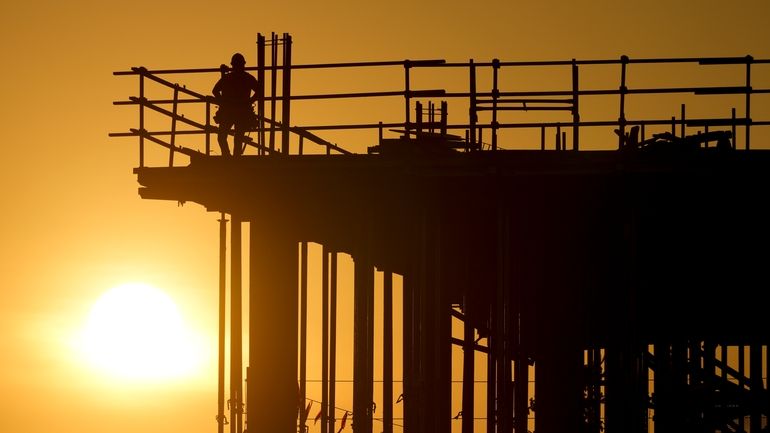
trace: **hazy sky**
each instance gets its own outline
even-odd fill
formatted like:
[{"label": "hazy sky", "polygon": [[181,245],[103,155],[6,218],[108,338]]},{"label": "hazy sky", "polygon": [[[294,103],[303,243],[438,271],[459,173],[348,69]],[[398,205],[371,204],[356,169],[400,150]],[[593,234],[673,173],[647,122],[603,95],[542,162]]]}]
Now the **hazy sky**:
[{"label": "hazy sky", "polygon": [[0,93],[5,99],[0,108],[2,145],[0,251],[0,432],[67,431],[89,433],[100,431],[206,432],[214,429],[216,395],[212,376],[201,376],[185,385],[127,386],[105,380],[83,366],[68,345],[69,338],[81,326],[91,305],[103,291],[127,281],[142,281],[164,289],[176,301],[191,326],[213,339],[216,324],[217,218],[197,206],[139,200],[133,168],[138,161],[135,140],[107,138],[107,133],[135,127],[136,111],[110,104],[135,92],[135,81],[112,76],[111,72],[141,65],[151,68],[213,67],[228,62],[233,51],[243,51],[252,64],[256,33],[287,32],[293,35],[295,63],[417,58],[531,60],[545,59],[689,56],[744,56],[770,59],[770,4],[767,0],[735,1],[527,1],[393,1],[380,3],[344,1],[129,1],[38,1],[3,1],[0,5]]}]

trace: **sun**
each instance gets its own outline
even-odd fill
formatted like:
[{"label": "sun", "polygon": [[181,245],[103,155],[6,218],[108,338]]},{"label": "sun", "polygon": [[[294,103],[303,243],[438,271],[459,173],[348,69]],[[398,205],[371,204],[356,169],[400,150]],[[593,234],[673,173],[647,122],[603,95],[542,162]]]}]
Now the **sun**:
[{"label": "sun", "polygon": [[135,381],[153,381],[184,378],[194,375],[200,368],[205,358],[200,341],[187,327],[174,301],[161,290],[146,284],[131,283],[114,287],[103,294],[93,305],[81,333],[78,346],[86,362],[92,367],[113,377]]}]

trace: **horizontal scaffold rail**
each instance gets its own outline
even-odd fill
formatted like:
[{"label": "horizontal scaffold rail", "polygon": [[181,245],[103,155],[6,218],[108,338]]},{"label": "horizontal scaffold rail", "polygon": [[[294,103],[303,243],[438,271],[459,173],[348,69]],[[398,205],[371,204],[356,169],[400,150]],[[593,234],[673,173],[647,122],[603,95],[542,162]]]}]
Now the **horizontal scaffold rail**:
[{"label": "horizontal scaffold rail", "polygon": [[[289,153],[289,136],[299,140],[297,151],[303,152],[303,140],[322,146],[329,153],[351,153],[347,149],[312,132],[377,130],[381,142],[384,130],[401,131],[402,136],[434,140],[449,131],[464,131],[465,151],[498,149],[498,134],[504,130],[541,129],[541,149],[545,149],[545,128],[557,133],[556,150],[566,150],[569,131],[572,150],[580,150],[580,129],[585,128],[612,128],[618,147],[633,139],[628,136],[632,127],[639,126],[663,127],[682,138],[691,133],[709,132],[709,128],[730,128],[731,148],[738,148],[738,132],[743,132],[741,148],[749,149],[752,128],[770,125],[770,105],[765,97],[770,91],[751,82],[752,69],[768,65],[770,59],[756,59],[751,56],[716,57],[646,58],[585,59],[524,61],[448,62],[444,59],[402,60],[301,64],[292,64],[289,56],[279,63],[273,55],[275,64],[268,65],[263,58],[246,70],[256,74],[261,87],[256,106],[258,126],[249,130],[257,133],[254,138],[246,137],[245,144],[255,149],[258,154]],[[111,133],[113,137],[140,137],[140,166],[144,166],[144,139],[188,156],[211,155],[211,134],[218,134],[218,127],[210,121],[218,105],[215,98],[160,77],[164,75],[195,74],[223,74],[223,68],[153,69],[135,67],[128,71],[113,72],[119,76],[138,76],[140,94],[113,103],[120,106],[138,106],[140,124],[127,132]],[[335,70],[359,67],[363,73],[374,68],[397,68],[403,71],[403,89],[292,94],[290,71],[307,70]],[[373,107],[382,99],[403,98],[405,108],[395,115],[402,118],[385,122],[381,119],[360,122],[310,123],[295,126],[290,123],[291,104],[306,101],[333,101],[366,100]],[[662,68],[684,64],[702,66],[710,71],[717,67],[744,68],[745,78],[738,83],[661,86],[633,86],[627,70],[637,64]],[[670,118],[658,115],[631,117],[627,115],[630,95],[678,95],[703,97],[728,96],[742,98],[738,107],[724,107],[724,112],[732,115],[687,117],[684,103]],[[566,89],[563,82],[549,89],[530,90],[517,82],[502,81],[502,70],[544,67],[563,68],[572,86]],[[418,89],[413,86],[418,69],[427,69],[458,68],[468,70],[467,91],[457,88],[457,78],[450,86]],[[618,66],[619,78],[617,87],[581,87],[580,79],[591,66]],[[617,116],[586,118],[586,103],[600,98],[617,98]],[[183,148],[175,143],[175,137],[205,135],[205,150]],[[172,123],[170,129],[148,129],[144,115],[150,111]],[[461,108],[451,111],[467,117],[464,121],[449,121],[446,100],[457,101]],[[205,113],[196,118],[178,111],[181,104],[186,107],[205,106]],[[148,83],[174,91],[173,97],[159,96],[157,91],[149,92]],[[542,120],[521,119],[526,112],[545,113]],[[455,150],[458,135],[444,135]],[[283,142],[280,151],[273,145],[279,133]],[[184,124],[193,129],[177,130],[176,123]],[[158,139],[163,136],[170,137],[168,142]],[[703,128],[697,131],[687,131],[687,128]],[[665,69],[659,76],[666,77]]]}]

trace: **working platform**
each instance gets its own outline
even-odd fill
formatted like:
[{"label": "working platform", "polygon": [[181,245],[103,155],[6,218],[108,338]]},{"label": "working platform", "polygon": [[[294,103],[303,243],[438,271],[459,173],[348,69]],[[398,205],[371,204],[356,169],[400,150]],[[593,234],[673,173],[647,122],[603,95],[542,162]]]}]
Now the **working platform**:
[{"label": "working platform", "polygon": [[[764,266],[770,228],[766,198],[770,184],[770,151],[726,152],[710,149],[693,152],[572,152],[508,151],[446,154],[441,156],[321,155],[195,159],[188,167],[136,169],[142,198],[198,203],[210,211],[236,215],[257,225],[282,225],[298,241],[312,241],[355,257],[365,253],[375,267],[406,275],[413,269],[426,231],[435,231],[441,240],[436,252],[442,265],[441,288],[451,294],[450,303],[460,305],[469,294],[488,301],[494,298],[500,243],[506,243],[507,254],[517,259],[509,266],[565,279],[552,287],[511,285],[511,290],[544,292],[543,302],[561,298],[574,289],[572,305],[583,311],[582,323],[604,320],[617,309],[606,302],[632,286],[636,292],[635,306],[646,320],[638,326],[648,344],[663,336],[670,336],[678,330],[749,341],[768,337],[762,322],[768,307],[757,290],[770,282]],[[585,333],[588,340],[605,342],[616,326],[605,324]],[[509,241],[499,225],[504,223]],[[625,312],[614,319],[626,319]]]}]

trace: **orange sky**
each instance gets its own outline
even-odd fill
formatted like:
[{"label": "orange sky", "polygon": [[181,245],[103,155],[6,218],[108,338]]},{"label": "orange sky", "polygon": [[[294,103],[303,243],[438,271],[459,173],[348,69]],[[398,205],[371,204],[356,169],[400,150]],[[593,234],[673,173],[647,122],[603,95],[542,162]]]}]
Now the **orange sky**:
[{"label": "orange sky", "polygon": [[365,3],[349,1],[220,1],[156,1],[106,2],[79,0],[67,2],[41,1],[4,1],[0,6],[1,71],[2,171],[0,243],[0,431],[95,433],[99,431],[212,432],[216,398],[212,367],[191,383],[149,387],[119,385],[99,378],[79,364],[66,343],[100,293],[127,280],[156,284],[175,299],[191,326],[208,336],[213,346],[216,325],[217,219],[197,205],[139,200],[133,168],[138,160],[134,140],[107,138],[107,133],[134,127],[135,111],[110,104],[135,92],[135,80],[111,76],[111,72],[141,65],[151,68],[211,67],[227,62],[233,51],[243,51],[252,65],[256,32],[290,32],[294,39],[295,63],[433,58],[461,61],[591,58],[691,56],[743,56],[770,58],[770,4],[765,0],[727,1],[528,1],[500,0],[471,2],[443,1]]}]

